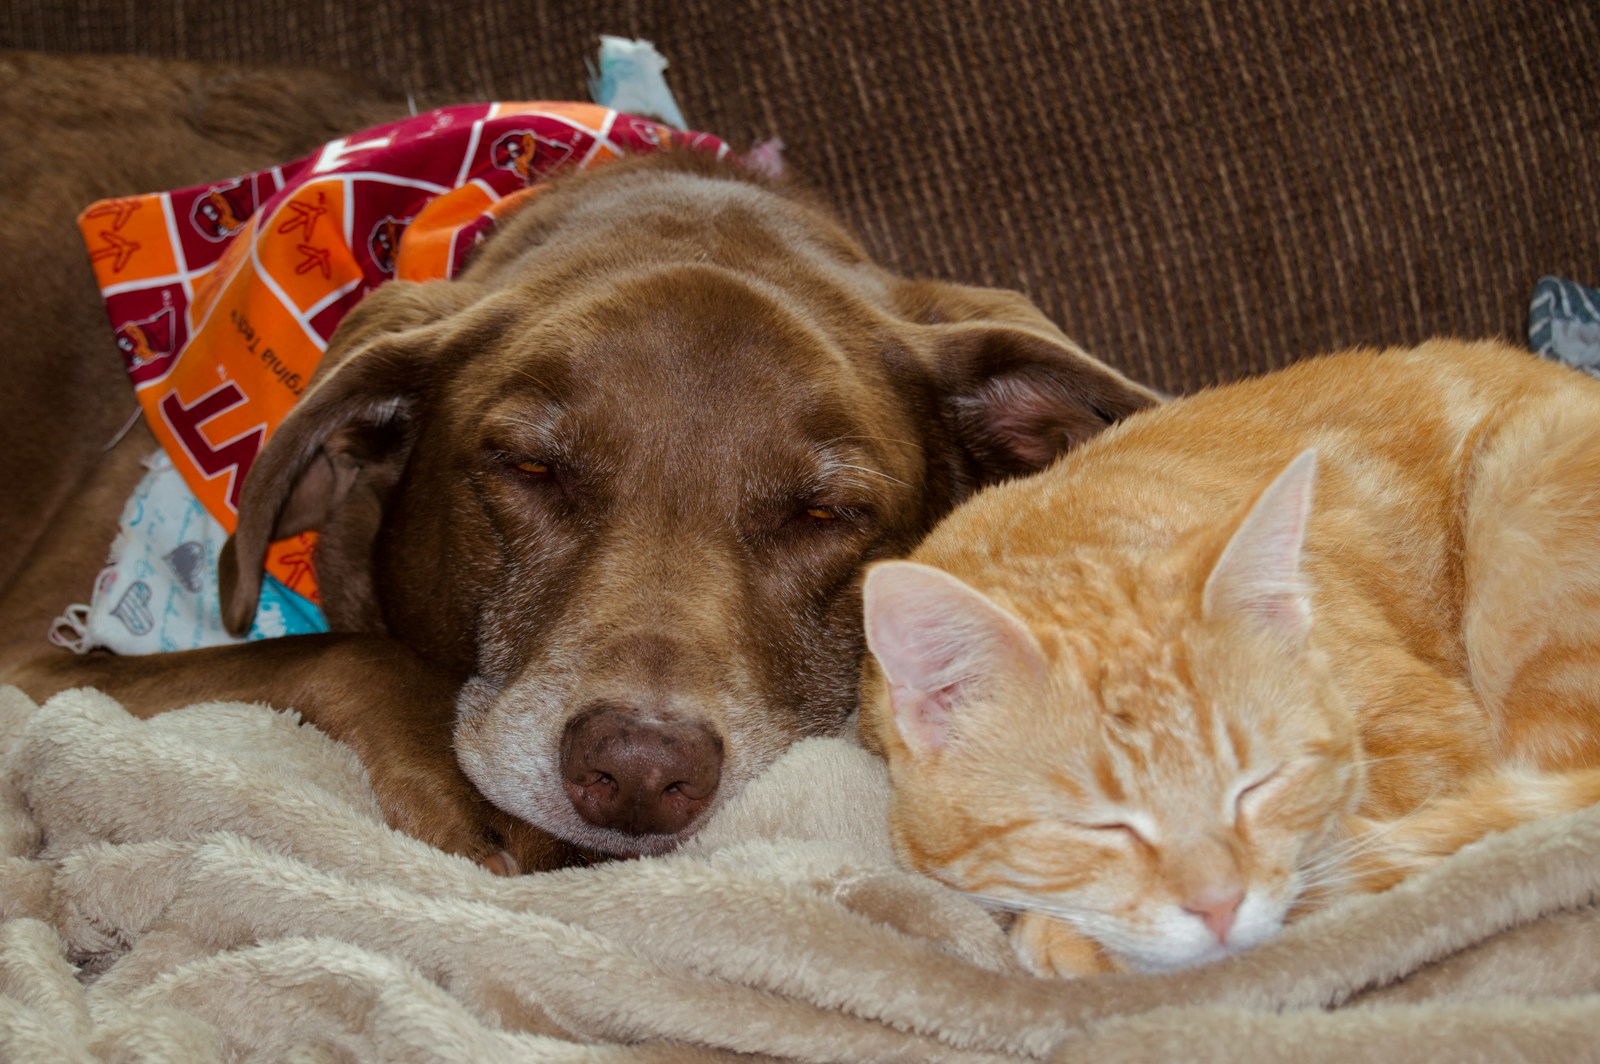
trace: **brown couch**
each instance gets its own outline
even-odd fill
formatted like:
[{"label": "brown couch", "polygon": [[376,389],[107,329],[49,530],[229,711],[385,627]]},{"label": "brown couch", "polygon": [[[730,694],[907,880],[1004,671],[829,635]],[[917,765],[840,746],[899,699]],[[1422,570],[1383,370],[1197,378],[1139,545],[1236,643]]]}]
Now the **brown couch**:
[{"label": "brown couch", "polygon": [[200,4],[17,0],[0,12],[0,47],[334,66],[411,96],[419,108],[470,98],[582,98],[597,33],[647,37],[672,61],[667,75],[690,123],[741,144],[777,135],[794,164],[856,223],[875,252],[904,270],[1024,289],[1089,349],[1157,387],[1182,392],[1337,346],[1412,342],[1437,333],[1522,337],[1533,282],[1547,272],[1600,283],[1600,73],[1600,9],[1588,0],[1226,3],[1207,0],[936,4],[842,0],[580,0],[574,4],[292,0]]}]

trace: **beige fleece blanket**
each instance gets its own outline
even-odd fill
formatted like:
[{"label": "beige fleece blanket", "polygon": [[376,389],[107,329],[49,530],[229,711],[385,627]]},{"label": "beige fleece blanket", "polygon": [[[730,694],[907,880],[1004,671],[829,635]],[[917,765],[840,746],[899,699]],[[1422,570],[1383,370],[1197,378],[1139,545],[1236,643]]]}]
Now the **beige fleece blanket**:
[{"label": "beige fleece blanket", "polygon": [[257,706],[213,703],[138,722],[99,692],[69,691],[39,708],[12,688],[0,692],[0,1061],[719,1061],[739,1055],[798,1061],[1438,1060],[1595,1059],[1600,1049],[1600,809],[1490,839],[1387,895],[1357,900],[1298,924],[1277,941],[1221,965],[1184,974],[1054,982],[1021,975],[989,917],[964,899],[894,867],[885,836],[886,781],[879,763],[841,740],[802,742],[710,825],[691,849],[671,856],[502,880],[387,829],[353,755],[292,717]]}]

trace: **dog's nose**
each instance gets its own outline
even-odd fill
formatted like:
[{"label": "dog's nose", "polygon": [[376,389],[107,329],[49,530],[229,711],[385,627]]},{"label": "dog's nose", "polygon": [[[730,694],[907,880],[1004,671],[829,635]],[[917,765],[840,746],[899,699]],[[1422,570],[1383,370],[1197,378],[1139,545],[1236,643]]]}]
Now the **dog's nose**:
[{"label": "dog's nose", "polygon": [[688,826],[710,801],[720,781],[722,742],[709,726],[699,721],[649,721],[627,708],[604,703],[579,713],[566,726],[561,749],[561,769],[567,793],[578,813],[590,824],[635,835],[676,833]]}]

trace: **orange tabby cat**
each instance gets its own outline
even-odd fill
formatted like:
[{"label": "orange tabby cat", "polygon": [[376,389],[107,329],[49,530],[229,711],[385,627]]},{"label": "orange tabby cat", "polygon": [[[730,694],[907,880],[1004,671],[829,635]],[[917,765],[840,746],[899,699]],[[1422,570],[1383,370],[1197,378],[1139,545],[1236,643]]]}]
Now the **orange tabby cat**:
[{"label": "orange tabby cat", "polygon": [[1381,890],[1489,832],[1600,801],[1600,382],[1499,344],[1435,341],[1413,350],[1338,354],[1153,408],[1102,434],[1042,474],[984,491],[940,525],[909,561],[876,564],[865,579],[865,624],[878,675],[867,680],[862,734],[889,758],[895,843],[908,864],[999,908],[1018,912],[1012,936],[1023,961],[1043,973],[1170,969],[1205,962],[1263,942],[1291,918],[1349,892]]}]

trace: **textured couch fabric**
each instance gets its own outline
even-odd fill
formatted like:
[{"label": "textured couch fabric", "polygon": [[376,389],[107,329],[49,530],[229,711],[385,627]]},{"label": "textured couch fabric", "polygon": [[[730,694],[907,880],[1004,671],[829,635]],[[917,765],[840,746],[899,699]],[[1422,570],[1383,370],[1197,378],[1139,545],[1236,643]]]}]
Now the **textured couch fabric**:
[{"label": "textured couch fabric", "polygon": [[466,99],[581,98],[598,33],[648,37],[671,61],[668,77],[691,124],[743,145],[774,135],[786,141],[790,162],[857,226],[874,252],[905,271],[1023,289],[1088,349],[1157,387],[1181,392],[1344,345],[1416,342],[1432,334],[1523,336],[1529,295],[1544,273],[1600,282],[1600,62],[1600,8],[1588,0],[1458,0],[1228,3],[1224,0],[924,3],[841,0],[587,0],[571,4],[297,0],[228,3],[14,0],[0,8],[0,47],[342,67],[429,107]]}]

